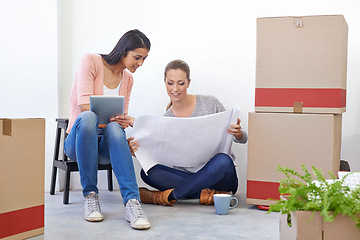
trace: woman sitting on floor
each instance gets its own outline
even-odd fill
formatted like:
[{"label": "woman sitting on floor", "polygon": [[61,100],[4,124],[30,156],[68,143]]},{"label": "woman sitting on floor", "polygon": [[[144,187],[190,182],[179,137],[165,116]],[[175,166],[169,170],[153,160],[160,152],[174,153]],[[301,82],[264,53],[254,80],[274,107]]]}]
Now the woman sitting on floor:
[{"label": "woman sitting on floor", "polygon": [[[192,168],[173,168],[159,164],[155,165],[149,170],[147,175],[141,169],[141,177],[145,183],[159,190],[160,191],[151,191],[145,188],[139,188],[141,202],[162,205],[173,205],[178,199],[200,199],[200,204],[209,205],[213,204],[213,193],[236,193],[238,186],[238,179],[234,163],[235,157],[232,152],[228,155],[223,153],[218,153],[207,162],[201,169],[197,171]],[[195,117],[213,114],[225,111],[224,107],[214,96],[194,95],[187,94],[187,89],[191,81],[190,76],[190,70],[188,64],[180,59],[169,62],[165,69],[165,81],[167,92],[170,98],[170,102],[164,115],[168,117]],[[247,133],[240,127],[240,119],[238,118],[237,123],[229,126],[227,133],[234,135],[234,141],[238,143],[247,143]],[[139,146],[139,141],[129,138],[129,145],[134,156]]]}]

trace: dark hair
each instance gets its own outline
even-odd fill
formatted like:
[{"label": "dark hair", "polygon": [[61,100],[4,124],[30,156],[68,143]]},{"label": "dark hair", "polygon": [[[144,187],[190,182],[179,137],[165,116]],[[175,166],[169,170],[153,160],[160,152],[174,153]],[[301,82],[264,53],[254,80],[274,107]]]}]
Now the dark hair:
[{"label": "dark hair", "polygon": [[190,80],[190,70],[189,66],[185,61],[178,59],[176,60],[174,60],[168,63],[165,69],[164,74],[164,79],[166,79],[167,72],[172,69],[174,70],[179,69],[185,72],[187,80]]},{"label": "dark hair", "polygon": [[146,37],[146,35],[137,29],[135,29],[127,32],[122,36],[112,51],[108,54],[100,54],[108,64],[113,65],[119,62],[120,61],[122,56],[127,56],[128,52],[138,48],[145,48],[149,51],[151,46],[150,40]]}]

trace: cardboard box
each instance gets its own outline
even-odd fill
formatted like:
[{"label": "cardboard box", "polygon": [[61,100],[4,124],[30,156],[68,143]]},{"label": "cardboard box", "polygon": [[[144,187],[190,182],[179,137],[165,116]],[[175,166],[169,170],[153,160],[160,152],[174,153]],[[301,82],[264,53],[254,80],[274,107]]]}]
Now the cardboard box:
[{"label": "cardboard box", "polygon": [[256,75],[255,106],[255,112],[294,112],[339,114],[346,111],[346,93],[347,59],[348,27],[343,15],[330,15],[325,16],[285,17],[261,18],[257,19],[257,52]]},{"label": "cardboard box", "polygon": [[45,155],[45,119],[0,119],[0,194],[0,239],[24,239],[44,233],[44,177]]},{"label": "cardboard box", "polygon": [[281,215],[280,218],[279,231],[280,229],[280,240],[338,240],[340,239],[345,240],[349,240],[360,239],[360,232],[355,223],[349,216],[338,215],[333,222],[324,222],[322,217],[319,212],[301,211],[296,211],[291,214],[291,227],[288,226],[287,221],[287,215]]},{"label": "cardboard box", "polygon": [[279,165],[283,167],[288,167],[296,170],[302,173],[302,164],[309,170],[312,166],[323,169],[325,177],[330,178],[329,171],[336,175],[339,170],[340,162],[341,138],[342,114],[324,114],[261,113],[249,113],[247,180],[247,203],[257,205],[269,205],[276,202],[267,199],[279,199],[280,195],[278,191],[279,184],[279,180],[287,178],[284,174],[277,171]]}]

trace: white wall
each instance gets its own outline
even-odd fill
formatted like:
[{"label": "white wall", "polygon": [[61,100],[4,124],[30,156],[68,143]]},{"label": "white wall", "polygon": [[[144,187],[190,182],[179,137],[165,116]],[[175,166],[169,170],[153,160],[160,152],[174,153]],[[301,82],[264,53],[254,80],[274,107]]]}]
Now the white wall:
[{"label": "white wall", "polygon": [[45,166],[46,172],[45,177],[46,187],[45,191],[49,191],[49,187],[55,129],[55,119],[58,114],[58,87],[57,64],[57,5],[56,0],[14,0],[10,1],[1,1],[0,6],[1,11],[0,18],[1,31],[0,58],[0,118],[46,118],[46,149],[45,154],[46,162]]},{"label": "white wall", "polygon": [[[129,114],[135,117],[145,114],[162,114],[168,101],[163,82],[163,70],[168,61],[179,58],[188,62],[191,68],[192,82],[189,90],[190,94],[207,94],[214,95],[229,109],[236,105],[241,107],[242,126],[247,130],[247,113],[254,110],[256,19],[257,17],[344,14],[349,27],[348,86],[347,111],[343,116],[343,147],[342,156],[349,161],[353,170],[360,170],[360,163],[357,156],[360,151],[355,142],[360,141],[360,129],[357,124],[360,114],[358,108],[360,84],[356,81],[360,75],[359,62],[360,46],[356,43],[360,42],[359,30],[360,18],[350,0],[341,1],[331,0],[314,1],[304,0],[296,3],[292,1],[248,1],[244,5],[242,1],[230,0],[219,1],[205,0],[185,0],[181,1],[155,0],[124,1],[110,0],[101,1],[95,0],[62,1],[60,15],[62,19],[61,40],[65,40],[65,44],[60,44],[62,55],[60,73],[65,75],[60,79],[61,89],[61,114],[67,117],[69,105],[65,100],[69,98],[71,83],[81,56],[86,52],[101,53],[110,52],[122,34],[131,29],[138,28],[148,36],[152,44],[152,49],[144,65],[134,74],[135,82],[132,95]],[[237,160],[240,183],[239,191],[244,192],[246,185],[246,169],[247,147],[243,145],[233,144],[233,150],[237,156]],[[104,177],[100,182],[107,183]]]},{"label": "white wall", "polygon": [[[46,188],[48,192],[51,169],[51,161],[54,139],[55,117],[68,117],[70,88],[81,56],[86,52],[101,53],[109,53],[120,37],[128,30],[138,28],[148,36],[152,43],[150,54],[144,65],[134,75],[135,80],[129,113],[135,117],[145,114],[162,114],[168,101],[163,82],[163,71],[167,62],[176,58],[181,58],[189,63],[192,73],[191,94],[214,94],[229,109],[236,105],[241,107],[242,126],[247,129],[247,113],[254,110],[256,17],[331,14],[343,14],[349,26],[349,35],[347,111],[343,116],[343,134],[342,157],[350,162],[352,170],[360,170],[359,152],[360,130],[359,124],[360,114],[357,104],[360,100],[360,84],[357,80],[360,76],[359,60],[360,56],[360,34],[358,30],[360,23],[360,17],[352,0],[325,0],[315,1],[305,0],[298,2],[279,0],[268,1],[256,0],[247,2],[232,0],[215,1],[209,0],[185,0],[181,1],[161,0],[57,0],[13,0],[0,2],[2,12],[0,19],[1,28],[0,63],[1,82],[0,95],[0,117],[43,117],[47,118],[46,135]],[[240,180],[240,191],[245,191],[247,145],[234,144],[233,149],[236,154]],[[100,187],[105,188],[106,180],[101,173]],[[80,188],[77,176],[72,187]],[[29,104],[36,106],[29,108]]]}]

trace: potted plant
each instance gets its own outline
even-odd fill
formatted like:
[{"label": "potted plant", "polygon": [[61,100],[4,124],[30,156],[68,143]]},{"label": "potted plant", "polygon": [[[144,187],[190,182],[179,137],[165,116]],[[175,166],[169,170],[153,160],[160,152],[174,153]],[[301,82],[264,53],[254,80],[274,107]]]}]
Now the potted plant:
[{"label": "potted plant", "polygon": [[291,225],[291,213],[298,211],[310,211],[313,213],[308,221],[310,221],[316,212],[320,213],[324,222],[333,222],[338,215],[346,215],[352,219],[360,232],[360,186],[357,186],[356,189],[352,190],[345,184],[344,184],[346,177],[339,181],[330,171],[331,180],[326,180],[321,170],[314,167],[312,167],[313,174],[310,173],[304,165],[302,166],[303,174],[301,174],[295,170],[279,166],[278,170],[286,175],[286,179],[280,181],[280,185],[279,190],[281,197],[276,204],[271,205],[268,213],[273,212],[280,212],[287,215],[287,222],[290,227]]}]

